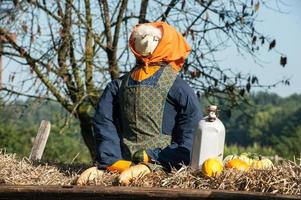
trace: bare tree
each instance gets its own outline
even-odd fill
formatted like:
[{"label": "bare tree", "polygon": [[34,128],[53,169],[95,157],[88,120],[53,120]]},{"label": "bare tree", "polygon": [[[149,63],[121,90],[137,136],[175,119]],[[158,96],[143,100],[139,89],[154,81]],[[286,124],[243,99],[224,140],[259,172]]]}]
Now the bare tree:
[{"label": "bare tree", "polygon": [[[11,73],[9,82],[4,83],[2,94],[7,100],[24,96],[59,102],[70,114],[79,120],[82,136],[94,160],[95,154],[92,126],[93,112],[102,90],[109,81],[119,77],[133,66],[135,59],[130,54],[127,42],[131,28],[138,22],[164,21],[176,27],[187,39],[192,47],[192,52],[180,75],[189,82],[198,92],[208,96],[214,96],[227,99],[233,105],[244,99],[252,87],[269,87],[274,85],[261,85],[257,77],[251,74],[236,74],[229,69],[224,71],[215,57],[218,52],[234,45],[239,53],[247,55],[258,61],[258,51],[261,47],[274,48],[276,41],[256,31],[256,18],[261,6],[266,4],[265,0],[172,0],[168,1],[154,0],[113,0],[109,1],[103,0],[94,1],[90,0],[54,0],[50,1],[40,0],[14,1],[0,1],[2,10],[9,6],[11,10],[1,17],[0,35],[8,42],[2,44],[3,48],[1,54],[19,64],[14,66],[15,72]],[[8,35],[13,32],[18,38],[16,42]],[[284,56],[282,62],[283,66],[287,63]]]}]

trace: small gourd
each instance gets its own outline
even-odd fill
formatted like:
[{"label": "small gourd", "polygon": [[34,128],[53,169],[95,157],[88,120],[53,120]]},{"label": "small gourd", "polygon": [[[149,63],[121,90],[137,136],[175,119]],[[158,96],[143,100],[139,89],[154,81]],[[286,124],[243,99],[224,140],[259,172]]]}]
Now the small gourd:
[{"label": "small gourd", "polygon": [[133,154],[132,159],[133,163],[135,164],[144,163],[146,164],[150,162],[150,158],[149,157],[144,149],[142,149],[137,151]]},{"label": "small gourd", "polygon": [[107,171],[108,170],[112,172],[118,172],[120,173],[129,168],[132,164],[132,162],[131,161],[123,160],[119,160],[117,161],[110,166],[107,167]]},{"label": "small gourd", "polygon": [[229,154],[231,155],[227,155],[223,160],[223,163],[224,165],[229,161],[234,159],[238,159],[239,157],[239,155],[235,154]]},{"label": "small gourd", "polygon": [[254,160],[252,163],[251,168],[254,169],[261,170],[272,169],[274,167],[273,163],[270,159],[266,158],[264,158],[260,156],[259,159],[260,160]]}]

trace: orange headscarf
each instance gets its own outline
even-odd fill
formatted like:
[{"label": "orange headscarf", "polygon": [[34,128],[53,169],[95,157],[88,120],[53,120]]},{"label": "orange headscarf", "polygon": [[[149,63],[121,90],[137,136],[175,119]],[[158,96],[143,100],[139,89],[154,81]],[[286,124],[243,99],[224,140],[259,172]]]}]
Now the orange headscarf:
[{"label": "orange headscarf", "polygon": [[[144,57],[134,50],[134,41],[133,34],[131,34],[129,42],[130,48],[138,60],[143,62],[145,66],[134,71],[132,77],[136,80],[142,80],[150,76],[157,71],[161,67],[157,66],[153,66],[149,67],[148,64],[151,63],[161,62],[163,61],[168,63],[173,68],[175,72],[179,71],[183,65],[187,57],[191,50],[190,46],[188,44],[182,34],[176,31],[176,29],[164,22],[155,22],[151,23],[147,23],[146,25],[151,25],[157,28],[161,28],[162,32],[162,37],[158,45],[150,57]],[[136,27],[140,26],[138,24]]]}]

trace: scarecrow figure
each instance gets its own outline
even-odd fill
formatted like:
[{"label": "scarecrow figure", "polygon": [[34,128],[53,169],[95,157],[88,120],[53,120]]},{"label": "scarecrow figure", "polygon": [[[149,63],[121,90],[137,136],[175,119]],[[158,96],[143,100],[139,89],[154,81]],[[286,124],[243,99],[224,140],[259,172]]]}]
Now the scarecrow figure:
[{"label": "scarecrow figure", "polygon": [[[164,22],[149,23],[136,25],[131,34],[129,42],[130,48],[138,61],[131,71],[120,78],[109,83],[103,93],[97,106],[94,122],[94,130],[97,152],[97,158],[98,166],[87,170],[82,174],[79,180],[80,184],[84,184],[88,178],[94,177],[102,171],[100,170],[114,169],[121,172],[130,167],[132,175],[148,171],[148,167],[153,167],[152,163],[159,165],[166,169],[175,168],[190,164],[194,132],[198,122],[202,118],[198,99],[190,86],[177,75],[183,64],[191,49],[181,34],[171,26]],[[147,167],[144,165],[132,166],[132,159],[136,162],[145,163]]]}]

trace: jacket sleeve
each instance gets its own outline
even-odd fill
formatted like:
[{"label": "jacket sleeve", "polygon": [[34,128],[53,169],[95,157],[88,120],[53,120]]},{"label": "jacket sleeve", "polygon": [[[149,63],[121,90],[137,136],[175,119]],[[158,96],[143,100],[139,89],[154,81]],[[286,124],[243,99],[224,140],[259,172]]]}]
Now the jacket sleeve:
[{"label": "jacket sleeve", "polygon": [[168,94],[168,98],[172,101],[172,103],[175,108],[176,112],[175,114],[169,113],[169,110],[165,109],[166,114],[170,116],[175,115],[175,121],[172,133],[172,141],[170,145],[163,149],[148,149],[147,152],[150,156],[153,159],[163,166],[168,169],[171,167],[179,168],[183,165],[189,165],[191,161],[191,157],[192,149],[193,139],[198,122],[202,118],[201,107],[200,103],[197,97],[191,87],[183,80],[178,78],[170,90]]},{"label": "jacket sleeve", "polygon": [[100,98],[96,108],[93,124],[94,135],[96,143],[97,159],[99,169],[103,169],[112,164],[118,160],[122,159],[120,144],[120,140],[117,127],[118,125],[117,113],[118,111],[118,85],[120,80],[115,80],[108,84]]}]

